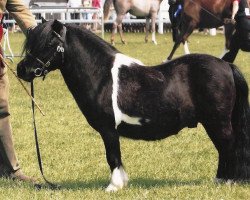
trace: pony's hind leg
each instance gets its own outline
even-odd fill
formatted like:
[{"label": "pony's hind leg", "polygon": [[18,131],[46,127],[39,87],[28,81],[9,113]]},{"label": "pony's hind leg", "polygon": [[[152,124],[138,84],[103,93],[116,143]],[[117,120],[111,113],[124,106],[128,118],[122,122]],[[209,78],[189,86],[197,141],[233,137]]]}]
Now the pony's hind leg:
[{"label": "pony's hind leg", "polygon": [[218,152],[219,156],[218,166],[216,178],[216,181],[229,181],[233,179],[234,175],[235,162],[234,157],[234,153],[235,135],[234,137],[232,126],[230,121],[222,123],[209,123],[203,124],[209,136],[216,148]]},{"label": "pony's hind leg", "polygon": [[117,30],[117,24],[115,21],[113,24],[111,36],[111,44],[114,45],[115,45],[114,38],[115,38],[115,34]]},{"label": "pony's hind leg", "polygon": [[116,23],[117,27],[117,31],[119,32],[120,37],[123,44],[127,44],[126,43],[123,33],[122,26],[122,21],[125,15],[123,14],[119,14],[118,16],[117,14]]},{"label": "pony's hind leg", "polygon": [[150,18],[148,17],[146,17],[146,24],[145,28],[146,30],[145,43],[149,42],[148,41],[149,32],[150,26]]},{"label": "pony's hind leg", "polygon": [[122,21],[124,17],[124,15],[123,14],[119,14],[118,16],[117,14],[117,17],[114,23],[113,24],[111,38],[111,44],[114,45],[115,45],[114,39],[116,31],[118,31],[120,35],[122,43],[124,44],[126,43],[123,35],[122,26]]},{"label": "pony's hind leg", "polygon": [[191,19],[191,22],[189,18],[184,21],[182,26],[181,27],[180,33],[176,39],[174,45],[174,46],[171,51],[169,56],[167,57],[166,61],[171,60],[175,52],[182,42],[184,42],[188,40],[186,39],[190,36],[197,24],[194,20]]},{"label": "pony's hind leg", "polygon": [[114,192],[122,188],[127,185],[128,181],[128,177],[123,167],[121,159],[119,136],[116,132],[117,131],[106,131],[102,133],[101,132],[102,139],[103,139],[106,151],[106,157],[111,170],[111,179],[110,183],[106,189],[107,192]]},{"label": "pony's hind leg", "polygon": [[157,43],[155,35],[156,34],[155,25],[156,21],[157,13],[152,13],[151,16],[151,25],[152,37],[152,41],[156,46],[157,44]]},{"label": "pony's hind leg", "polygon": [[118,31],[120,35],[121,42],[124,44],[126,44],[126,42],[123,34],[122,23],[118,25]]}]

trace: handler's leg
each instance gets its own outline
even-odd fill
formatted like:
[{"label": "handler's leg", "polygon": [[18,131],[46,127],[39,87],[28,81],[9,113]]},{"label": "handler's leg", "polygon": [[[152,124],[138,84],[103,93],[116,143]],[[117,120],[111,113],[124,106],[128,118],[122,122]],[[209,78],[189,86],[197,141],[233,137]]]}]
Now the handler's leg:
[{"label": "handler's leg", "polygon": [[27,176],[21,171],[19,163],[17,159],[13,143],[12,135],[12,131],[9,118],[9,107],[8,103],[9,89],[9,82],[8,77],[6,72],[6,68],[1,70],[3,71],[2,75],[0,75],[0,177],[5,177],[34,183],[35,181],[36,180]]}]

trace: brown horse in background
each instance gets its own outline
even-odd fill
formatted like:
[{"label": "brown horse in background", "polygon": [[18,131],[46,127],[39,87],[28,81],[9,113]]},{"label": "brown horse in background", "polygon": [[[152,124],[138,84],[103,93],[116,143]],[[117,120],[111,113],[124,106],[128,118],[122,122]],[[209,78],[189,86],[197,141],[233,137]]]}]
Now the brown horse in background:
[{"label": "brown horse in background", "polygon": [[115,21],[113,24],[111,39],[111,43],[114,44],[114,38],[116,29],[118,28],[118,32],[119,32],[122,43],[126,43],[123,35],[122,26],[122,21],[124,17],[128,12],[133,15],[139,17],[146,17],[146,33],[145,42],[148,42],[148,38],[150,26],[150,17],[151,19],[152,43],[157,44],[155,37],[155,24],[158,12],[160,8],[160,5],[163,0],[105,0],[104,7],[104,19],[107,20],[109,16],[110,8],[110,7],[113,1],[114,6],[117,16]]},{"label": "brown horse in background", "polygon": [[231,16],[231,0],[177,0],[175,4],[182,4],[182,8],[183,8],[180,19],[180,23],[178,27],[180,33],[176,37],[175,43],[173,48],[170,54],[166,60],[171,60],[177,48],[179,47],[180,43],[185,43],[195,28],[216,28],[225,25],[225,45],[226,49],[229,49],[231,36],[234,30],[234,25],[230,23],[226,23]]}]

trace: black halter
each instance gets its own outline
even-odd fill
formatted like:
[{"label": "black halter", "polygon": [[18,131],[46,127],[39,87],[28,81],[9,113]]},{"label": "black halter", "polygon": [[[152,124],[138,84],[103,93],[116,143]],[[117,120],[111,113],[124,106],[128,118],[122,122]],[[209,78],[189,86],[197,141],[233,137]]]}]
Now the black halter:
[{"label": "black halter", "polygon": [[62,63],[64,63],[64,47],[63,47],[65,40],[66,36],[66,32],[67,30],[65,26],[63,26],[63,31],[62,36],[56,32],[54,30],[53,33],[60,42],[57,47],[56,51],[53,54],[48,60],[47,62],[43,62],[42,60],[37,57],[33,56],[30,52],[27,52],[27,55],[31,57],[37,61],[41,66],[42,67],[39,67],[34,70],[34,75],[37,77],[41,77],[42,75],[45,79],[45,76],[49,73],[49,69],[48,69],[52,61],[54,60],[58,53],[61,53],[62,59]]}]

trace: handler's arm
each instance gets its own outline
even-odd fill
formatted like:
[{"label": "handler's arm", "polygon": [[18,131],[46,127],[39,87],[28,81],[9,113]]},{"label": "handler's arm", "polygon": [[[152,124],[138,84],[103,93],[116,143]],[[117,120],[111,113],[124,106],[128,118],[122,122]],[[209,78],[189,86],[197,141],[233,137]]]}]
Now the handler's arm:
[{"label": "handler's arm", "polygon": [[8,0],[6,6],[6,8],[7,10],[16,21],[24,33],[26,34],[27,30],[36,26],[37,24],[35,20],[35,18],[28,8],[23,4],[21,0]]}]

